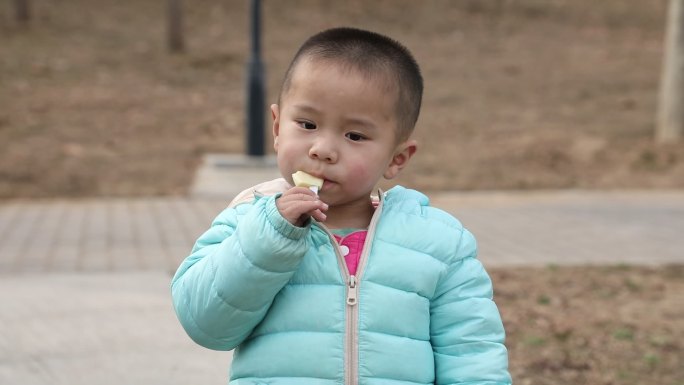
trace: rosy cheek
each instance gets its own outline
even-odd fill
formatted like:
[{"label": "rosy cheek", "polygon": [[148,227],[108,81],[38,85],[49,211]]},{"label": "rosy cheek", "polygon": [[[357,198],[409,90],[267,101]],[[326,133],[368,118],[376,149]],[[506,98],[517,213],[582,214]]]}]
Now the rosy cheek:
[{"label": "rosy cheek", "polygon": [[362,163],[358,163],[349,166],[348,170],[348,174],[350,178],[359,183],[363,182],[369,178],[369,170],[366,164]]}]

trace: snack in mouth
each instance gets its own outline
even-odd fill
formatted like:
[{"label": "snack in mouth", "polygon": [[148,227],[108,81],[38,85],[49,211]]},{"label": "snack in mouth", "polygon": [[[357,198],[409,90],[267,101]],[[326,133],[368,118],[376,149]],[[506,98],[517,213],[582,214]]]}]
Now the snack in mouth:
[{"label": "snack in mouth", "polygon": [[322,187],[324,180],[320,178],[311,175],[303,171],[296,171],[292,176],[295,186],[300,187],[307,187],[312,191],[317,194],[320,188]]}]

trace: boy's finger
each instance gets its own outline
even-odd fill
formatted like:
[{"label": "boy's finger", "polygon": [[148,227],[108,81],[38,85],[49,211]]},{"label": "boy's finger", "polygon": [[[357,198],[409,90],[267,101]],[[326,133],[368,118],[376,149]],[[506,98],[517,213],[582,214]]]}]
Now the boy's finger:
[{"label": "boy's finger", "polygon": [[310,213],[311,218],[312,217],[316,220],[320,222],[322,222],[326,220],[327,216],[323,212],[319,210],[316,210]]},{"label": "boy's finger", "polygon": [[321,201],[317,200],[295,200],[293,201],[284,201],[279,203],[279,209],[283,215],[291,217],[299,217],[299,215],[310,213],[317,210],[322,212],[328,209],[328,205]]},{"label": "boy's finger", "polygon": [[281,196],[278,200],[282,202],[295,202],[300,201],[305,202],[303,201],[309,202],[318,201],[319,199],[317,196],[300,193],[296,193],[285,196],[285,195]]},{"label": "boy's finger", "polygon": [[302,204],[306,205],[310,205],[311,209],[320,209],[324,211],[328,209],[328,205],[324,202],[320,200],[317,196],[297,195],[293,195],[286,197],[280,197],[281,204],[294,205]]}]

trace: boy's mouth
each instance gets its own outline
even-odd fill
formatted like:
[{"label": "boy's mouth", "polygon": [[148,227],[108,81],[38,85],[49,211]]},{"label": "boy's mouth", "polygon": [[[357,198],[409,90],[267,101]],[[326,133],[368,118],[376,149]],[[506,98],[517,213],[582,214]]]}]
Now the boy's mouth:
[{"label": "boy's mouth", "polygon": [[333,181],[328,179],[324,179],[323,186],[322,184],[321,190],[323,191],[327,190],[332,187],[337,183]]}]

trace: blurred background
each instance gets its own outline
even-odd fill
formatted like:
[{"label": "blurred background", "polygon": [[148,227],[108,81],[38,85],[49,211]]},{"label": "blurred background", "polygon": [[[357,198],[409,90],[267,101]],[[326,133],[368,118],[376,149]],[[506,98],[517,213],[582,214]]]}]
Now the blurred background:
[{"label": "blurred background", "polygon": [[[659,86],[662,75],[668,0],[434,0],[422,2],[406,0],[347,1],[313,0],[274,1],[262,1],[262,58],[265,69],[265,148],[271,153],[269,104],[275,102],[286,67],[303,40],[322,29],[344,25],[370,29],[396,38],[411,50],[422,67],[426,88],[416,134],[421,149],[397,182],[430,192],[575,190],[608,191],[640,190],[681,192],[684,185],[684,141],[655,141]],[[36,211],[23,228],[42,221],[41,211],[56,201],[105,212],[117,210],[100,202],[111,199],[182,199],[160,201],[157,213],[178,210],[206,153],[241,154],[246,153],[247,65],[250,59],[250,2],[233,0],[164,1],[160,0],[14,0],[0,5],[0,205],[0,267],[17,266],[31,270],[30,263],[1,261],[21,258],[30,238],[14,248],[9,240],[21,238],[14,221],[24,211]],[[680,263],[661,266],[559,266],[553,263],[543,266],[493,267],[491,272],[508,335],[513,380],[519,384],[641,384],[684,385],[684,302],[684,269]],[[32,339],[6,338],[0,341],[0,378],[19,383],[71,383],[64,376],[89,368],[60,366],[69,360],[51,361],[31,351]],[[168,258],[155,282],[163,282],[156,302],[175,336],[183,338],[167,302]],[[8,302],[13,287],[34,287],[43,281],[46,294],[57,286],[34,275],[13,280],[9,269],[4,279]],[[169,47],[169,5],[175,2],[182,16],[176,49]],[[0,323],[24,326],[15,314],[36,315],[35,308],[0,309]],[[194,216],[196,236],[230,197]],[[190,250],[190,236],[165,249],[174,265]],[[174,366],[188,357],[172,356],[175,374],[191,378],[208,366]],[[149,362],[153,352],[148,356],[106,361],[109,369],[123,371],[126,364]],[[61,286],[74,281],[74,299],[88,262],[77,266],[78,277],[55,281]],[[213,383],[224,383],[225,367],[219,367]],[[66,344],[55,344],[52,356],[72,356],[60,349]],[[118,303],[145,299],[131,292]],[[143,383],[159,383],[159,373],[151,373]],[[660,207],[660,219],[672,212],[674,205]],[[138,200],[128,206],[135,213],[147,202]],[[139,378],[134,367],[120,378]],[[93,297],[82,309],[101,307]],[[112,244],[106,230],[92,230]],[[141,334],[159,327],[138,325]],[[60,214],[52,215],[54,226],[60,226]],[[50,325],[34,326],[48,335]],[[635,229],[628,240],[639,245]],[[31,202],[49,202],[35,210]],[[42,377],[29,377],[38,366]],[[89,324],[96,336],[103,329]],[[614,220],[624,222],[613,207]],[[149,286],[138,282],[135,291]]]},{"label": "blurred background", "polygon": [[[416,134],[422,150],[398,182],[426,190],[538,189],[559,188],[678,188],[684,186],[684,144],[655,144],[654,135],[668,1],[473,0],[416,2],[405,0],[262,2],[262,55],[266,78],[266,148],[270,149],[270,120],[267,105],[275,101],[286,66],[303,39],[322,29],[341,25],[360,26],[393,36],[412,50],[423,69],[426,85],[424,103]],[[184,52],[170,53],[167,42],[167,1],[47,1],[30,1],[30,22],[18,22],[10,0],[0,11],[0,198],[177,195],[186,194],[204,153],[245,153],[246,66],[250,50],[248,1],[200,1],[182,4]]]}]

